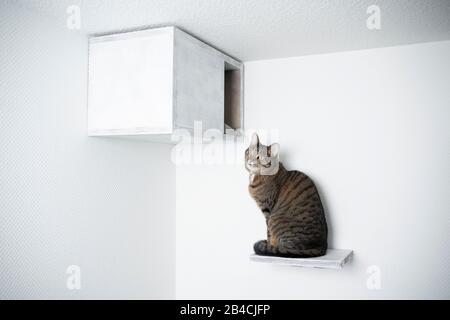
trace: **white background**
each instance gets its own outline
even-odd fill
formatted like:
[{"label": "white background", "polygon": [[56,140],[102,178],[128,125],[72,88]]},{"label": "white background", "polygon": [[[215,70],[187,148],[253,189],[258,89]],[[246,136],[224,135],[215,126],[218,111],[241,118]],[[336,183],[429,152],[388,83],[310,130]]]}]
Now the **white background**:
[{"label": "white background", "polygon": [[[449,171],[450,41],[246,63],[245,94],[245,123],[247,128],[280,129],[281,158],[289,169],[303,170],[316,181],[326,208],[330,229],[330,247],[354,249],[355,260],[342,270],[297,269],[248,262],[253,243],[265,236],[264,220],[247,191],[248,177],[242,165],[174,167],[170,160],[171,146],[151,143],[87,137],[87,37],[80,32],[67,30],[65,7],[58,11],[58,21],[2,2],[0,14],[0,298],[289,298],[449,298]],[[81,266],[81,290],[68,290],[66,268],[73,264]],[[372,264],[381,268],[381,291],[367,290],[367,269]],[[91,19],[81,21],[115,20],[101,11]],[[132,15],[130,21],[141,23]]]},{"label": "white background", "polygon": [[[174,298],[174,289],[175,168],[170,161],[170,146],[164,145],[105,138],[88,138],[87,130],[87,37],[40,16],[2,4],[0,8],[0,212],[0,298]],[[70,265],[78,265],[81,269],[81,290],[68,290],[66,268]]]},{"label": "white background", "polygon": [[[450,115],[450,41],[276,60],[250,62],[245,64],[245,128],[278,129],[282,160],[288,169],[302,170],[313,178],[318,186],[326,209],[330,231],[329,247],[354,249],[354,261],[341,270],[301,269],[250,262],[248,258],[254,242],[265,237],[265,221],[247,192],[248,176],[242,166],[191,166],[177,167],[177,298],[309,299],[316,298],[448,298],[450,285],[448,270],[450,259],[449,243],[450,131],[448,124]],[[375,264],[381,269],[381,290],[368,290],[366,283],[369,276],[366,268]]]}]

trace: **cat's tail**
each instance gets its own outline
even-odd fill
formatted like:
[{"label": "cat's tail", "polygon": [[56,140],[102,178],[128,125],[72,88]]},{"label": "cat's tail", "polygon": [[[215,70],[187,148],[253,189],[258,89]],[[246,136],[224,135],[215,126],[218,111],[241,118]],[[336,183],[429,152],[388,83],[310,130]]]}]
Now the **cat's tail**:
[{"label": "cat's tail", "polygon": [[301,258],[316,257],[325,255],[327,250],[326,246],[315,248],[306,249],[286,248],[282,248],[280,249],[276,247],[272,246],[265,240],[260,240],[254,244],[254,250],[257,255],[275,256],[284,257]]},{"label": "cat's tail", "polygon": [[254,252],[258,255],[269,255],[274,256],[272,255],[277,255],[277,251],[276,248],[268,244],[267,240],[260,240],[254,244]]}]

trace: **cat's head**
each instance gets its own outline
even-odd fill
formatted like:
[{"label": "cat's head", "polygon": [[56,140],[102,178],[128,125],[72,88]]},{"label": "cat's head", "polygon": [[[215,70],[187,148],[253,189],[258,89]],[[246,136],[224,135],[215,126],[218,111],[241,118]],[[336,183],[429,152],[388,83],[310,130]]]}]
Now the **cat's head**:
[{"label": "cat's head", "polygon": [[250,174],[261,175],[272,175],[277,173],[279,166],[279,144],[275,143],[269,146],[264,145],[260,143],[258,135],[254,133],[251,140],[250,146],[246,149],[245,154],[245,166]]}]

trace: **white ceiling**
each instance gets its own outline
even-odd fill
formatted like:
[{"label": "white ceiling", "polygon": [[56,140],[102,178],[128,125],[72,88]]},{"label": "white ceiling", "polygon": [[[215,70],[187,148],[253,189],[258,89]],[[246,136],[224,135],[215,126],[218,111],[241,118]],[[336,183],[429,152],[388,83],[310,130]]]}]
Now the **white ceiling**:
[{"label": "white ceiling", "polygon": [[[275,58],[360,49],[450,39],[450,0],[302,0],[63,0],[6,0],[56,18],[65,26],[66,10],[69,5],[78,4],[81,10],[81,31],[90,34],[105,33],[136,28],[166,25],[176,25],[240,60],[244,61]],[[381,30],[371,31],[366,28],[367,6],[377,4],[381,10]]]}]

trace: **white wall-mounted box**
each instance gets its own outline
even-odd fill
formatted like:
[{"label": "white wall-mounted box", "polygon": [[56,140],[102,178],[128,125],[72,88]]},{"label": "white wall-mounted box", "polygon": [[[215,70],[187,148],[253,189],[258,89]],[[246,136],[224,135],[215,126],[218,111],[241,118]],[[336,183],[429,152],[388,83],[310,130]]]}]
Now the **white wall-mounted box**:
[{"label": "white wall-mounted box", "polygon": [[160,28],[94,37],[89,39],[88,135],[93,136],[138,136],[157,141],[170,142],[172,133],[177,129],[193,129],[195,121],[202,121],[202,130],[213,129],[224,130],[225,124],[235,129],[243,129],[243,64],[175,27]]}]

